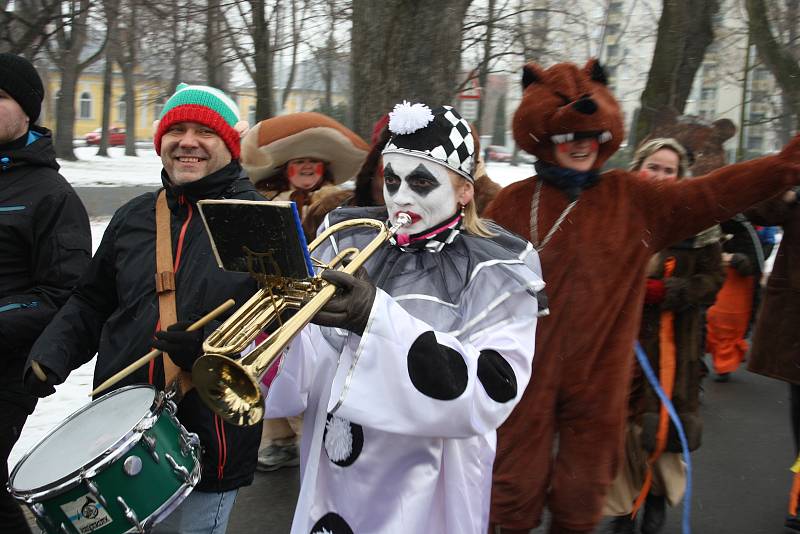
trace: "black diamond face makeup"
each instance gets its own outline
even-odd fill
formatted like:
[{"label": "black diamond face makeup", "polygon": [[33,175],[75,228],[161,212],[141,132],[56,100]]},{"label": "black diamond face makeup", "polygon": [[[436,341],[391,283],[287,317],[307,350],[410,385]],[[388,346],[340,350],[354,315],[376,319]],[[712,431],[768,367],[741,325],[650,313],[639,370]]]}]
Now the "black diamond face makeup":
[{"label": "black diamond face makeup", "polygon": [[425,197],[443,184],[422,164],[417,167],[410,173],[404,177],[399,177],[388,163],[384,170],[384,180],[388,192],[390,196],[396,194],[400,187],[402,180],[405,180],[409,188],[421,197]]}]

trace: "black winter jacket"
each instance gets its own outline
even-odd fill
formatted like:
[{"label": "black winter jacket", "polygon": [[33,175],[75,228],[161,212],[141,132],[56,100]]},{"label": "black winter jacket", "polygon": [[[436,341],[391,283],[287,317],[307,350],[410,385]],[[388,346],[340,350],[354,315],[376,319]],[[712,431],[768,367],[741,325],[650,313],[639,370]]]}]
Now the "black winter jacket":
[{"label": "black winter jacket", "polygon": [[59,173],[49,131],[34,126],[34,131],[41,137],[30,144],[16,149],[0,149],[0,402],[12,402],[31,414],[36,404],[36,398],[26,392],[22,384],[22,373],[30,347],[61,306],[66,302],[71,290],[88,265],[91,253],[91,237],[87,212],[73,189]]},{"label": "black winter jacket", "polygon": [[[115,213],[89,266],[72,296],[34,346],[30,358],[39,361],[55,372],[62,383],[71,371],[97,355],[94,377],[95,386],[149,351],[159,320],[159,310],[155,287],[155,205],[158,192],[151,192],[131,200]],[[228,198],[263,200],[243,174],[238,162],[234,161],[219,171],[181,187],[172,186],[162,170],[162,177],[171,213],[171,228],[176,278],[176,308],[178,320],[196,320],[229,298],[234,298],[238,306],[242,304],[256,291],[255,282],[246,274],[225,272],[218,268],[196,204],[197,200]],[[225,423],[204,405],[195,390],[190,390],[178,406],[178,418],[189,431],[197,433],[203,446],[202,475],[198,491],[221,492],[250,484],[253,480],[262,426],[240,427]],[[164,385],[162,360],[158,357],[149,367],[145,366],[118,383],[116,387],[139,383],[150,383],[163,390]],[[216,322],[206,326],[206,336],[220,323]]]}]

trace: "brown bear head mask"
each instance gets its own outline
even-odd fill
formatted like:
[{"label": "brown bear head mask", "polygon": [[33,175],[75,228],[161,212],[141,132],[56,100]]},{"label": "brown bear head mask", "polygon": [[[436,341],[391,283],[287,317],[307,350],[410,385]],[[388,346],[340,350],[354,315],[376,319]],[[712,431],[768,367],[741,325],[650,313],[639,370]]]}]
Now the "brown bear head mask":
[{"label": "brown bear head mask", "polygon": [[608,89],[604,70],[596,59],[590,59],[582,69],[571,63],[559,63],[545,70],[531,62],[524,67],[522,80],[523,88],[522,100],[514,116],[512,126],[514,138],[518,145],[527,152],[548,163],[555,164],[555,145],[581,137],[596,137],[600,141],[598,157],[593,168],[600,168],[607,159],[617,151],[623,139],[623,123],[619,104]]}]

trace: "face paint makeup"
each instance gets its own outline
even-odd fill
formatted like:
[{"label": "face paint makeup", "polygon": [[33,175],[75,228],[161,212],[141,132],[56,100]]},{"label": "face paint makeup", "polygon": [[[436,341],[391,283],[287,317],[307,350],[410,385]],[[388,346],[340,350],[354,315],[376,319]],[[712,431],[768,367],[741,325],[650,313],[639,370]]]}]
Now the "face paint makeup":
[{"label": "face paint makeup", "polygon": [[415,234],[431,228],[451,217],[456,211],[458,207],[456,192],[446,167],[433,162],[405,154],[391,153],[384,155],[384,197],[391,222],[395,224],[398,213],[406,213],[412,218],[412,224],[403,228],[400,233],[408,235]]},{"label": "face paint makeup", "polygon": [[318,184],[324,175],[325,167],[324,162],[311,158],[299,158],[288,161],[286,172],[287,178],[290,184],[297,190],[311,190]]}]

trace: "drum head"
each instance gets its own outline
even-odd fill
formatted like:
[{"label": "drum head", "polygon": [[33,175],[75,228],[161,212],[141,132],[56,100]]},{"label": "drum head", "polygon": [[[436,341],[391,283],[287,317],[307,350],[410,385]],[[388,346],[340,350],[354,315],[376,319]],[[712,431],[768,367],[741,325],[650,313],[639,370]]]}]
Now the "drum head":
[{"label": "drum head", "polygon": [[32,491],[61,480],[90,464],[130,432],[150,411],[157,392],[152,386],[130,386],[107,394],[76,411],[40,442],[22,459],[12,475],[9,485],[16,491]]}]

